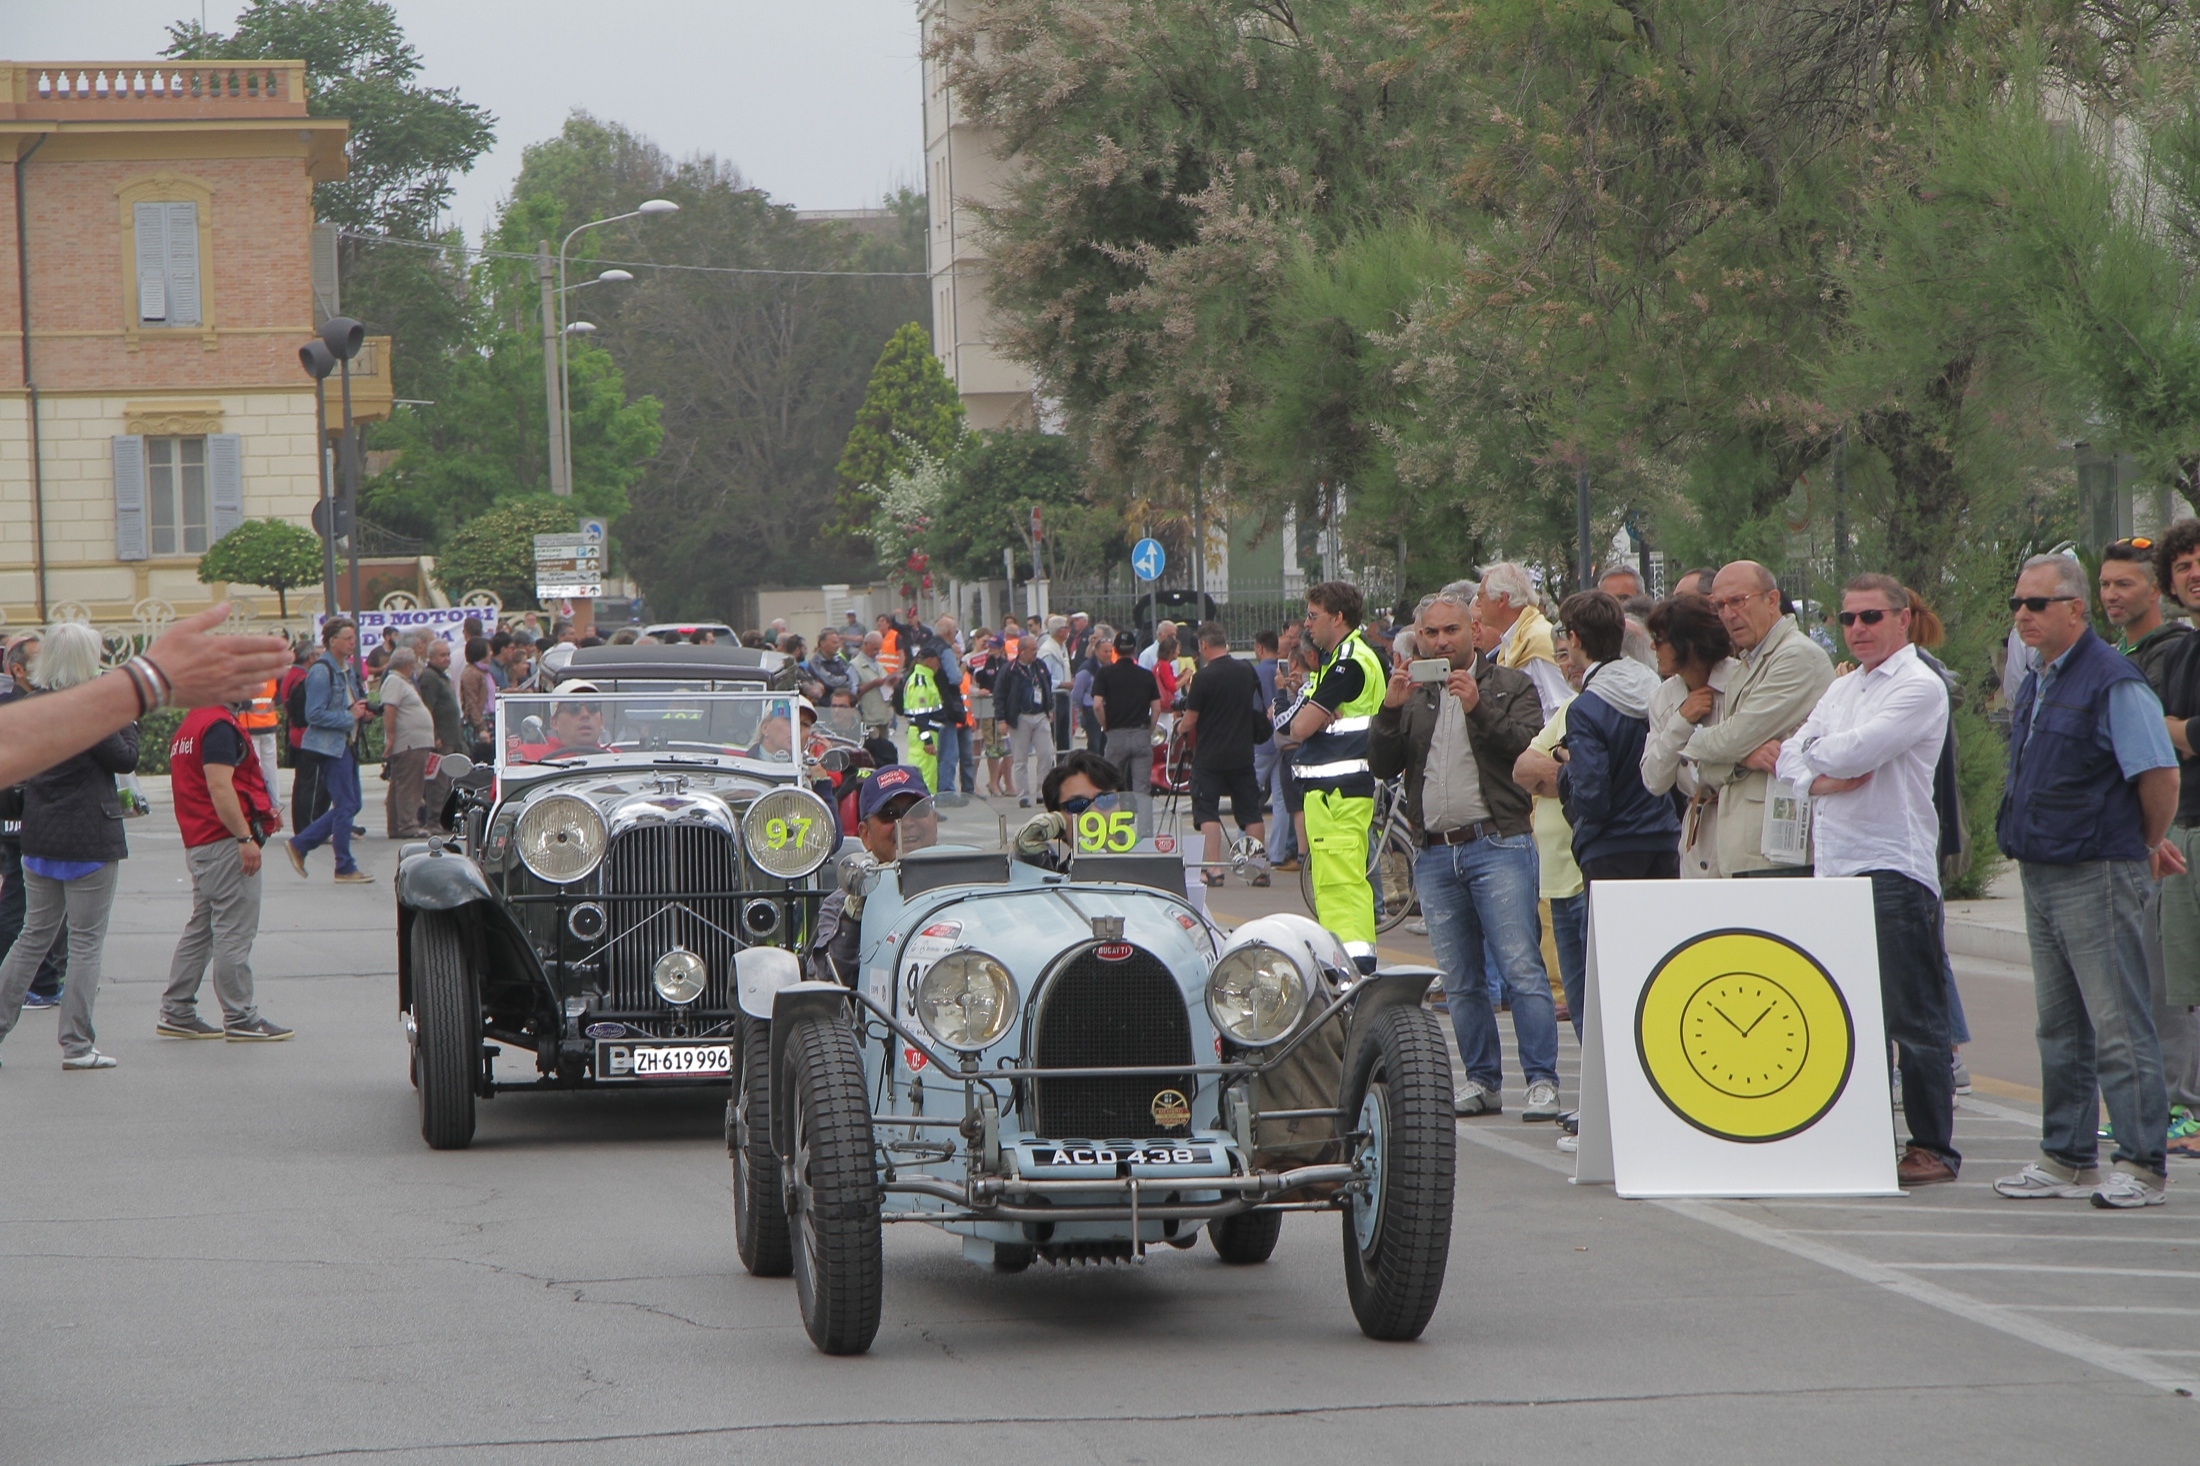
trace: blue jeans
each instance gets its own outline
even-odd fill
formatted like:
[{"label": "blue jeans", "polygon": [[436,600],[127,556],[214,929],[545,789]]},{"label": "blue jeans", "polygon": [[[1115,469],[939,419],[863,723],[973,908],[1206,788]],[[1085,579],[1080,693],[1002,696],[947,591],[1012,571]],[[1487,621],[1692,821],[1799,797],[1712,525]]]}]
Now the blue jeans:
[{"label": "blue jeans", "polygon": [[2020,864],[2035,985],[2043,1090],[2042,1151],[2066,1167],[2096,1165],[2098,1107],[2106,1101],[2114,1137],[2112,1162],[2163,1175],[2168,1113],[2158,1037],[2153,1025],[2141,923],[2151,877],[2143,862],[2101,861],[2066,865]]},{"label": "blue jeans", "polygon": [[350,847],[352,824],[363,804],[356,753],[348,747],[341,755],[324,759],[321,771],[322,783],[330,802],[327,810],[293,838],[292,843],[302,856],[326,842],[333,846],[338,874],[349,874],[357,869]]},{"label": "blue jeans", "polygon": [[1294,820],[1289,807],[1285,781],[1289,776],[1288,760],[1275,754],[1272,740],[1269,745],[1256,745],[1256,762],[1263,748],[1270,750],[1263,784],[1268,794],[1271,816],[1267,832],[1267,854],[1272,865],[1298,858],[1299,854]]},{"label": "blue jeans", "polygon": [[1571,1022],[1579,1041],[1585,1016],[1585,965],[1587,941],[1587,909],[1585,891],[1570,896],[1549,898],[1554,941],[1559,963],[1561,984],[1571,1015]]},{"label": "blue jeans", "polygon": [[1502,1060],[1495,1013],[1482,977],[1485,949],[1494,956],[1497,969],[1510,990],[1514,1030],[1525,1080],[1557,1082],[1557,1037],[1555,1011],[1540,950],[1538,906],[1539,864],[1532,835],[1492,836],[1469,844],[1425,847],[1416,860],[1416,881],[1467,1077],[1494,1091],[1502,1085]]},{"label": "blue jeans", "polygon": [[963,777],[962,793],[972,792],[969,774],[963,767],[963,752],[967,745],[966,730],[958,726],[942,726],[937,729],[936,752],[940,787],[932,792],[936,794],[954,790],[958,772]]}]

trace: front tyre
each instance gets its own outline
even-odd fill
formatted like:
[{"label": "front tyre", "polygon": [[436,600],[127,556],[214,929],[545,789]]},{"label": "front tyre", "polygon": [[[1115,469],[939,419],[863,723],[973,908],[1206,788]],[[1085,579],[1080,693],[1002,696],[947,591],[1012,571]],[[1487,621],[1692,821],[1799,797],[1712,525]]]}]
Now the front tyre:
[{"label": "front tyre", "polygon": [[792,1142],[785,1168],[786,1207],[793,1223],[793,1270],[804,1327],[821,1352],[838,1355],[863,1353],[871,1345],[880,1322],[883,1271],[881,1196],[875,1163],[872,1121],[854,1032],[844,1015],[800,1017],[785,1042],[786,1085],[780,1098],[788,1107]]},{"label": "front tyre", "polygon": [[441,912],[418,912],[411,925],[415,1037],[413,1062],[422,1137],[431,1148],[442,1150],[467,1148],[475,1132],[475,1085],[481,1062],[480,1015],[464,932],[453,915]]},{"label": "front tyre", "polygon": [[736,1242],[738,1255],[747,1271],[757,1277],[784,1277],[793,1270],[793,1254],[779,1162],[772,1149],[770,1127],[770,1027],[768,1022],[745,1017],[741,1022],[742,1052],[740,1069],[729,1104],[727,1140],[732,1160]]},{"label": "front tyre", "polygon": [[1417,1007],[1393,1006],[1377,1014],[1354,1059],[1343,1108],[1359,1135],[1355,1157],[1368,1177],[1348,1190],[1342,1232],[1346,1278],[1352,1308],[1365,1335],[1382,1341],[1418,1338],[1434,1312],[1443,1285],[1453,1218],[1456,1138],[1449,1059],[1435,1019]]},{"label": "front tyre", "polygon": [[1279,1239],[1283,1216],[1280,1212],[1245,1212],[1221,1218],[1209,1224],[1207,1231],[1211,1244],[1223,1263],[1234,1265],[1249,1265],[1265,1263],[1273,1253]]}]

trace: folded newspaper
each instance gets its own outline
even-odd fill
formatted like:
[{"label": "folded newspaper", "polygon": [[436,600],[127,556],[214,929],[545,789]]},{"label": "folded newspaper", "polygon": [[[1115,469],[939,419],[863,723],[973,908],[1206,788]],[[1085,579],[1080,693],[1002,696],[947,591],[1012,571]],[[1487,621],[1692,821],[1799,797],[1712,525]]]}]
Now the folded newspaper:
[{"label": "folded newspaper", "polygon": [[1768,782],[1760,847],[1768,860],[1780,865],[1799,866],[1810,864],[1811,803],[1806,789],[1787,781],[1772,777]]}]

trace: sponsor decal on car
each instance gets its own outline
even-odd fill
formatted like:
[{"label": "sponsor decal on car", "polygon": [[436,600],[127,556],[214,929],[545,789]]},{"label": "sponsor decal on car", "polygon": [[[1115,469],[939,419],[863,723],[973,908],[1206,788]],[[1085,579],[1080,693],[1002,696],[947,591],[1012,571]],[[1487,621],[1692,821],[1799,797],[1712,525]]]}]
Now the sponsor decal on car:
[{"label": "sponsor decal on car", "polygon": [[1180,1128],[1188,1125],[1191,1118],[1190,1103],[1180,1091],[1169,1087],[1155,1094],[1150,1105],[1150,1113],[1155,1123],[1164,1128]]}]

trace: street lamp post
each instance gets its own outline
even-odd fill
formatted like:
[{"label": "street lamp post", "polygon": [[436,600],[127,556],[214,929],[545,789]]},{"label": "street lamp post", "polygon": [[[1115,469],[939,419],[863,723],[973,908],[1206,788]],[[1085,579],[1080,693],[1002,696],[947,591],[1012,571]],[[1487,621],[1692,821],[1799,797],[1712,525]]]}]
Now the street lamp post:
[{"label": "street lamp post", "polygon": [[331,619],[337,614],[336,589],[335,542],[337,531],[336,509],[327,460],[326,445],[327,428],[323,382],[338,366],[338,359],[323,341],[317,338],[300,347],[301,364],[316,383],[315,394],[317,428],[316,447],[317,482],[323,531],[324,611]]},{"label": "street lamp post", "polygon": [[[572,240],[582,232],[625,220],[655,217],[678,212],[680,206],[668,199],[645,200],[636,210],[585,223],[569,232],[560,245],[557,258],[557,305],[558,333],[557,420],[552,424],[556,439],[552,455],[554,467],[562,468],[563,485],[553,480],[552,491],[564,497],[572,494],[572,461],[570,435],[569,357],[566,343],[569,333],[564,318],[564,299],[570,288],[566,283],[566,255]],[[598,280],[632,279],[625,271],[606,271]]]},{"label": "street lamp post", "polygon": [[343,423],[341,460],[344,474],[344,510],[348,525],[347,535],[351,610],[355,617],[362,612],[361,600],[357,504],[361,464],[350,387],[350,364],[364,344],[364,328],[358,321],[344,317],[333,317],[322,325],[320,335],[326,349],[335,357],[341,369]]}]

